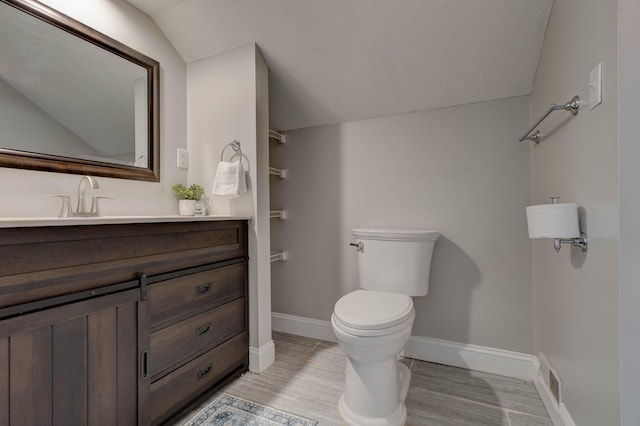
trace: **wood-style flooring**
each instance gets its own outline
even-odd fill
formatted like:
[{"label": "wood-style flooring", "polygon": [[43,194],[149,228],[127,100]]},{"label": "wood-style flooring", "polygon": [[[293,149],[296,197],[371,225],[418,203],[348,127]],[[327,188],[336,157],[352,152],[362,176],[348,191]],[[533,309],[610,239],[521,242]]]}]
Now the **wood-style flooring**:
[{"label": "wood-style flooring", "polygon": [[[516,426],[553,426],[533,382],[410,359],[403,359],[413,372],[406,402],[408,411],[407,425],[493,425]],[[223,391],[261,404],[317,420],[319,425],[342,425],[337,410],[337,403],[344,387],[345,355],[337,344],[313,339],[274,332],[273,338],[276,349],[276,362],[261,374],[248,373],[225,387]]]}]

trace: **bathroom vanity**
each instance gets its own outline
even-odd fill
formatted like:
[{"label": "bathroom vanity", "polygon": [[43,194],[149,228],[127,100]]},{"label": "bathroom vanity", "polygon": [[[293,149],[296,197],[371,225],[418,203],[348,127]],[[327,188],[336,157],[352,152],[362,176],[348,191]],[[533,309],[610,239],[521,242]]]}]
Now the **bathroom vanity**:
[{"label": "bathroom vanity", "polygon": [[0,223],[0,399],[0,424],[113,424],[126,425],[163,423],[225,382],[242,374],[248,367],[247,218],[155,219],[136,220],[99,218],[70,220],[58,219],[54,226],[27,220],[15,227]]}]

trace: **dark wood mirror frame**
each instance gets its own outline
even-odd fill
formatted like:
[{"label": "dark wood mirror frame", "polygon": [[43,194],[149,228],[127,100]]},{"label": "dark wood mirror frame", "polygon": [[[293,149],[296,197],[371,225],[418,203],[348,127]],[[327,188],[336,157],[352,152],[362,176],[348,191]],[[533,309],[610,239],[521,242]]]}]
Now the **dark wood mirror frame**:
[{"label": "dark wood mirror frame", "polygon": [[43,154],[0,148],[0,167],[5,167],[55,172],[110,177],[117,178],[158,182],[160,178],[159,112],[159,63],[152,59],[105,35],[45,5],[33,0],[0,0],[0,2],[7,4],[110,52],[134,63],[146,69],[148,78],[148,167],[145,168]]}]

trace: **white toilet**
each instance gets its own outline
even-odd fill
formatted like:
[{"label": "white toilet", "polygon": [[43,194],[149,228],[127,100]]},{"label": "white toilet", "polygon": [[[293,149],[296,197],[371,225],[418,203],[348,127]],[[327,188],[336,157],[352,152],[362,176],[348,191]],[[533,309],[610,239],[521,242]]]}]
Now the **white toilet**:
[{"label": "white toilet", "polygon": [[348,425],[369,426],[399,426],[405,423],[407,414],[404,401],[409,387],[410,371],[405,365],[398,362],[398,356],[410,338],[415,314],[411,296],[425,296],[428,292],[430,268],[433,249],[440,233],[430,230],[398,229],[353,229],[357,250],[360,289],[345,295],[335,305],[331,323],[338,342],[347,355],[345,390],[339,401],[339,414]]}]

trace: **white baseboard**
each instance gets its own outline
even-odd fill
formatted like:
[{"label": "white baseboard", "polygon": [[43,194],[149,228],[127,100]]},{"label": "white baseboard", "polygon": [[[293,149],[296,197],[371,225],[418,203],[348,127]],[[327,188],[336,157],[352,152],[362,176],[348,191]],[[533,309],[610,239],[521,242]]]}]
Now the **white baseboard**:
[{"label": "white baseboard", "polygon": [[538,367],[538,361],[534,355],[493,348],[461,343],[426,337],[412,336],[404,351],[405,356],[421,360],[496,374],[528,380],[533,380],[537,373]]},{"label": "white baseboard", "polygon": [[[534,355],[472,345],[431,338],[412,336],[404,351],[404,355],[411,358],[465,368],[529,380],[533,380],[537,376],[538,362]],[[330,322],[278,313],[272,313],[272,330],[281,332],[323,340],[336,342]]]},{"label": "white baseboard", "polygon": [[332,329],[331,322],[320,320],[273,312],[272,315],[272,330],[285,333],[333,342],[337,342]]},{"label": "white baseboard", "polygon": [[251,346],[249,348],[249,371],[256,373],[261,373],[272,364],[275,360],[275,346],[273,340],[271,340],[259,348]]}]

